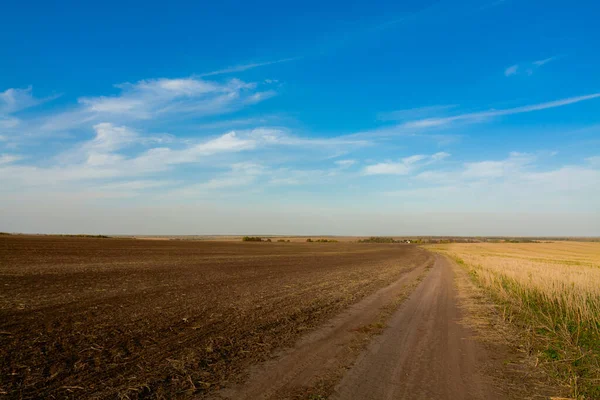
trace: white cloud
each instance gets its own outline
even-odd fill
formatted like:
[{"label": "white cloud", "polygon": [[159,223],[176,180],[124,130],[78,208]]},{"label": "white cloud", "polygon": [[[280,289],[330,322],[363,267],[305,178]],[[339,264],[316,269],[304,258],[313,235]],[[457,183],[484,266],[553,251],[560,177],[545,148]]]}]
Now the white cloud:
[{"label": "white cloud", "polygon": [[[240,72],[260,67],[266,66],[293,61],[300,59],[300,57],[296,57],[292,58],[288,58],[271,61],[259,63],[250,63],[242,65],[235,66],[227,68],[206,73],[200,74],[199,77],[204,77],[230,73],[235,72]],[[269,83],[278,82],[275,80],[270,80],[266,79],[265,82]]]},{"label": "white cloud", "polygon": [[237,136],[235,131],[231,131],[217,138],[201,144],[197,145],[192,148],[192,152],[204,155],[227,151],[238,151],[255,148],[256,144],[254,141],[246,139],[241,139]]},{"label": "white cloud", "polygon": [[131,171],[138,171],[142,173],[164,170],[173,165],[199,162],[204,158],[218,154],[231,153],[254,149],[257,145],[256,141],[250,139],[240,138],[233,130],[215,138],[198,143],[188,144],[184,149],[174,149],[166,147],[161,147],[153,148],[133,158],[127,160]]},{"label": "white cloud", "polygon": [[431,157],[432,161],[438,161],[446,158],[450,156],[450,154],[446,152],[440,152],[433,154]]},{"label": "white cloud", "polygon": [[94,189],[98,192],[113,192],[120,191],[135,192],[143,190],[167,186],[175,183],[171,181],[149,180],[134,180],[132,181],[121,181],[113,182],[106,184],[98,185],[94,185]]},{"label": "white cloud", "polygon": [[406,157],[402,159],[402,163],[405,165],[409,166],[418,162],[422,160],[427,158],[427,156],[423,155],[414,155],[412,156]]},{"label": "white cloud", "polygon": [[0,186],[3,182],[6,187],[11,187],[15,189],[21,187],[42,187],[55,185],[59,182],[84,182],[89,181],[121,178],[144,175],[167,170],[173,165],[200,162],[205,158],[217,154],[232,153],[255,148],[256,142],[251,140],[238,138],[233,131],[214,138],[197,143],[193,143],[182,149],[173,149],[165,147],[154,148],[133,156],[128,156],[114,152],[126,147],[139,140],[139,135],[124,127],[101,124],[97,129],[97,133],[95,138],[76,147],[72,154],[66,153],[58,157],[59,164],[45,167],[30,165],[8,165],[0,167]]},{"label": "white cloud", "polygon": [[252,104],[260,102],[270,98],[276,96],[277,92],[273,90],[269,90],[269,91],[258,92],[251,95],[247,97],[247,98],[244,102],[247,104]]},{"label": "white cloud", "polygon": [[384,162],[366,166],[363,173],[366,175],[406,175],[411,172],[411,168],[407,165],[403,163]]},{"label": "white cloud", "polygon": [[238,163],[231,165],[231,171],[228,173],[209,180],[206,182],[195,186],[196,189],[219,189],[250,185],[261,175],[265,172],[265,168],[259,164],[248,162],[243,163]]},{"label": "white cloud", "polygon": [[434,106],[429,106],[406,109],[389,112],[379,113],[378,115],[378,119],[384,121],[397,121],[420,118],[425,118],[433,114],[438,114],[449,110],[458,106],[454,105],[436,105]]},{"label": "white cloud", "polygon": [[538,60],[531,62],[522,63],[513,65],[505,69],[504,73],[506,77],[524,74],[531,76],[535,71],[537,69],[547,64],[560,58],[559,56],[554,56],[544,59]]},{"label": "white cloud", "polygon": [[20,111],[25,109],[30,108],[51,100],[56,99],[60,95],[56,95],[45,98],[35,98],[32,93],[32,87],[30,86],[24,89],[16,88],[10,88],[0,93],[0,120],[2,119],[2,115],[6,116]]},{"label": "white cloud", "polygon": [[241,131],[250,138],[266,145],[281,146],[288,146],[321,149],[337,149],[356,148],[369,145],[370,141],[355,138],[354,136],[344,136],[329,138],[319,138],[301,137],[290,134],[288,130],[281,128],[268,128],[263,127],[250,130]]},{"label": "white cloud", "polygon": [[519,66],[517,65],[513,65],[507,68],[506,68],[504,73],[507,77],[509,76],[516,75],[518,71]]},{"label": "white cloud", "polygon": [[31,94],[32,90],[30,85],[27,89],[10,88],[0,93],[0,114],[10,114],[35,105],[40,101],[35,99]]},{"label": "white cloud", "polygon": [[409,121],[401,125],[403,128],[423,128],[441,126],[460,121],[468,122],[472,123],[477,122],[482,122],[494,117],[525,113],[560,107],[585,101],[595,99],[600,97],[600,93],[593,93],[593,94],[568,98],[542,103],[506,109],[494,110],[462,114],[448,117],[423,119],[419,120]]},{"label": "white cloud", "polygon": [[76,162],[86,160],[88,165],[104,165],[115,164],[120,161],[125,159],[125,157],[116,153],[136,145],[143,145],[167,143],[173,139],[169,135],[149,136],[143,136],[131,128],[124,126],[117,126],[111,123],[104,122],[92,126],[95,133],[94,138],[80,143],[72,149],[59,155],[57,158],[62,164],[67,164]]},{"label": "white cloud", "polygon": [[281,118],[276,115],[262,115],[257,117],[241,118],[220,120],[197,124],[190,124],[190,127],[196,130],[213,130],[217,129],[222,130],[232,129],[234,127],[245,127],[267,125],[271,123],[278,122]]},{"label": "white cloud", "polygon": [[237,79],[232,79],[224,84],[205,81],[196,78],[168,79],[143,80],[133,84],[129,83],[116,85],[122,92],[117,96],[105,96],[80,98],[79,102],[85,112],[94,114],[122,116],[135,119],[148,119],[160,117],[171,114],[195,114],[204,115],[225,112],[236,103],[247,101],[259,101],[263,99],[255,97],[256,84],[243,82]]},{"label": "white cloud", "polygon": [[111,96],[80,97],[76,107],[44,116],[39,116],[27,122],[26,128],[30,131],[41,133],[68,131],[100,123],[127,124],[152,120],[162,124],[174,120],[226,114],[265,100],[276,95],[275,90],[259,90],[259,85],[252,82],[244,82],[238,79],[231,79],[225,82],[208,81],[193,77],[172,79],[163,78],[143,80],[133,83],[126,83],[114,85],[121,93]]},{"label": "white cloud", "polygon": [[[341,149],[364,145],[365,141],[357,140],[346,140],[342,138],[318,139],[302,138],[292,135],[283,129],[267,128],[233,131],[200,140],[179,140],[163,135],[159,136],[145,135],[127,126],[104,122],[92,126],[95,133],[93,138],[79,143],[69,150],[58,155],[50,165],[12,165],[7,163],[14,159],[4,158],[5,164],[0,169],[0,184],[15,191],[25,187],[43,190],[44,187],[55,186],[61,183],[72,185],[76,183],[84,186],[95,181],[115,180],[144,176],[154,176],[161,173],[178,173],[175,169],[184,164],[198,164],[211,167],[217,161],[223,166],[228,164],[224,157],[241,159],[235,154],[251,151],[266,151],[271,148],[291,147],[312,152],[337,152]],[[231,187],[245,179],[257,177],[256,168],[251,173],[251,167],[242,163],[234,162],[231,173],[224,176],[218,176],[195,189],[205,188]],[[272,178],[279,178],[276,172],[272,171]],[[305,177],[296,173],[297,180]],[[349,166],[349,159],[345,164]]]},{"label": "white cloud", "polygon": [[591,189],[600,194],[600,169],[593,166],[567,165],[548,171],[536,171],[524,173],[520,178],[527,184],[544,189],[549,192],[573,192],[575,193]]},{"label": "white cloud", "polygon": [[340,179],[340,173],[344,168],[316,169],[298,169],[285,167],[269,171],[269,177],[268,184],[272,186],[278,186],[283,185],[287,186],[292,185],[324,185]]},{"label": "white cloud", "polygon": [[[5,116],[0,115],[0,128],[7,129],[15,128],[16,127],[20,124],[20,120],[14,117],[11,117],[7,115]],[[4,136],[2,138],[6,139]]]},{"label": "white cloud", "polygon": [[513,211],[565,211],[598,212],[598,207],[588,200],[600,196],[600,165],[595,165],[593,160],[580,165],[563,165],[542,169],[535,163],[542,155],[552,157],[544,153],[534,154],[511,152],[507,158],[500,160],[487,160],[464,163],[460,168],[424,171],[415,176],[413,182],[417,187],[389,191],[385,194],[402,197],[408,204],[412,201],[424,207],[438,203],[438,198],[444,198],[444,205],[453,211],[462,210],[473,212],[489,211],[494,212],[503,209],[509,209]]},{"label": "white cloud", "polygon": [[[449,170],[445,169],[439,170],[427,170],[415,175],[414,179],[423,183],[436,184],[451,184],[459,182],[472,182],[484,180],[491,180],[501,178],[509,178],[520,173],[527,168],[531,166],[538,159],[538,155],[516,152],[510,152],[507,158],[500,160],[486,160],[474,162],[466,162],[462,164],[461,169],[457,170]],[[450,156],[445,153],[442,153],[444,158]],[[550,152],[549,156],[553,156]]]},{"label": "white cloud", "polygon": [[136,132],[124,126],[115,126],[110,123],[101,123],[93,126],[97,136],[90,142],[89,142],[87,147],[91,150],[111,152],[130,145],[138,140],[139,136]]},{"label": "white cloud", "polygon": [[398,162],[386,162],[369,165],[364,168],[363,175],[407,175],[419,168],[426,166],[444,159],[450,155],[444,152],[439,152],[432,155],[415,155],[403,158]]},{"label": "white cloud", "polygon": [[22,159],[22,157],[17,155],[9,154],[0,154],[0,165],[3,165],[10,164],[21,159]]},{"label": "white cloud", "polygon": [[557,59],[558,59],[558,56],[554,56],[545,59],[534,61],[533,64],[539,67],[540,67],[544,65]]},{"label": "white cloud", "polygon": [[233,190],[237,191],[243,188],[252,187],[260,177],[268,172],[266,168],[260,164],[249,162],[233,163],[227,172],[217,174],[211,178],[199,183],[189,183],[167,191],[160,195],[161,198],[174,198],[179,200],[187,198],[193,198],[195,199],[202,198],[208,195],[213,195],[217,192],[225,192]]},{"label": "white cloud", "polygon": [[54,96],[41,99],[35,98],[32,94],[32,87],[30,86],[24,89],[16,88],[10,88],[0,93],[0,127],[5,135],[1,135],[0,137],[0,141],[8,141],[11,136],[6,135],[13,132],[22,124],[22,120],[12,115],[21,111],[38,105],[51,100],[59,96]]},{"label": "white cloud", "polygon": [[486,161],[466,163],[462,175],[463,177],[471,179],[496,178],[508,176],[521,170],[525,166],[532,163],[535,159],[533,155],[522,153],[512,152],[507,159],[499,161]]},{"label": "white cloud", "polygon": [[505,163],[501,161],[481,161],[483,162],[472,163],[468,163],[465,170],[463,174],[465,177],[472,178],[477,178],[500,177],[505,175]]},{"label": "white cloud", "polygon": [[348,159],[344,159],[346,160],[339,160],[335,161],[335,164],[339,166],[341,168],[348,168],[355,164],[356,162],[356,160]]}]

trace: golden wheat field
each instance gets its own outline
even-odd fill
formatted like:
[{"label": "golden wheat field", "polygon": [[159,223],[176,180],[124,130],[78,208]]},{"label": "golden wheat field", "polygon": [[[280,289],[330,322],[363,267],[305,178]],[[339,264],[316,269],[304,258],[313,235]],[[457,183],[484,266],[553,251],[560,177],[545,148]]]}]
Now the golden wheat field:
[{"label": "golden wheat field", "polygon": [[541,362],[550,365],[553,373],[571,386],[575,395],[593,399],[600,398],[600,242],[589,242],[556,241],[540,243],[454,243],[431,246],[430,249],[446,254],[468,269],[475,281],[490,292],[503,307],[515,316],[521,326],[531,332],[537,342]]}]

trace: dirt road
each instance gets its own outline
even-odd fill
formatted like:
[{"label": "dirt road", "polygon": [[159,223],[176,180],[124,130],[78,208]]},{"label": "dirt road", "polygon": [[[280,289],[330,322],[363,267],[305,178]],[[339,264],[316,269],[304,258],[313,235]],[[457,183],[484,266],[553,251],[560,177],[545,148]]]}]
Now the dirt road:
[{"label": "dirt road", "polygon": [[[549,399],[547,393],[535,386],[521,356],[503,343],[485,344],[476,338],[480,332],[464,323],[468,312],[464,307],[468,297],[465,285],[471,285],[465,273],[441,255],[435,255],[433,266],[428,272],[424,267],[404,276],[394,284],[366,298],[332,320],[324,327],[306,336],[294,347],[262,366],[255,367],[246,383],[218,392],[216,398],[241,399],[295,399],[299,398],[349,400],[412,399],[442,400]],[[403,290],[411,293],[393,312],[381,334],[360,337],[361,327],[372,323],[380,308]],[[460,282],[460,297],[454,278]],[[418,276],[424,279],[418,284]],[[482,316],[487,319],[485,311]]]},{"label": "dirt road", "polygon": [[481,365],[478,355],[483,351],[474,340],[472,332],[460,323],[459,319],[461,315],[454,287],[452,268],[444,257],[436,256],[436,264],[427,277],[390,320],[388,329],[381,335],[376,337],[339,384],[333,398],[338,399],[454,399],[500,399],[489,379],[481,374]]},{"label": "dirt road", "polygon": [[351,364],[355,355],[352,348],[358,346],[361,341],[369,337],[368,331],[372,325],[377,323],[382,308],[394,301],[422,276],[434,260],[430,260],[404,275],[390,286],[384,288],[355,304],[331,320],[323,327],[302,338],[295,347],[284,352],[270,362],[257,367],[251,372],[249,380],[244,384],[226,389],[216,394],[216,398],[239,399],[275,399],[294,398],[308,392],[302,392],[302,388],[310,388],[323,383],[324,378],[334,376]]}]

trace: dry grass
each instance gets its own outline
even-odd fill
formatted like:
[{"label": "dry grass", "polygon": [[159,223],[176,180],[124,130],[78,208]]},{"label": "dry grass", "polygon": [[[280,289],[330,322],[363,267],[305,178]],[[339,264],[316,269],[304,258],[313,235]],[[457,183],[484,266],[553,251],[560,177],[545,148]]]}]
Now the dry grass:
[{"label": "dry grass", "polygon": [[554,376],[569,384],[575,397],[591,399],[600,399],[600,243],[588,242],[554,242],[550,243],[489,243],[436,245],[429,248],[449,255],[467,268],[477,283],[489,290],[497,301],[504,305],[507,318],[531,334],[534,344],[533,348],[538,351],[540,362],[550,370]]}]

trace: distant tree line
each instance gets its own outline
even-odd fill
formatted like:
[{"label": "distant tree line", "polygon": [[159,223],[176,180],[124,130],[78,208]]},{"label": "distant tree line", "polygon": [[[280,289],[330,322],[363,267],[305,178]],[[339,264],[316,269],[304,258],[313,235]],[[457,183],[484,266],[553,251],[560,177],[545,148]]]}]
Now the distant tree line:
[{"label": "distant tree line", "polygon": [[265,238],[259,237],[244,236],[242,239],[242,241],[251,242],[271,242],[271,239],[269,238],[263,239]]},{"label": "distant tree line", "polygon": [[371,238],[364,239],[357,241],[360,243],[400,243],[401,241],[393,239],[394,238],[388,237],[369,237]]},{"label": "distant tree line", "polygon": [[309,238],[305,241],[308,242],[325,243],[336,243],[339,241],[332,239],[318,239],[314,240],[310,238]]}]

